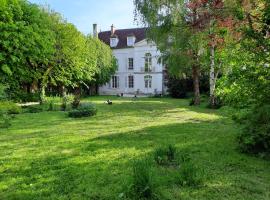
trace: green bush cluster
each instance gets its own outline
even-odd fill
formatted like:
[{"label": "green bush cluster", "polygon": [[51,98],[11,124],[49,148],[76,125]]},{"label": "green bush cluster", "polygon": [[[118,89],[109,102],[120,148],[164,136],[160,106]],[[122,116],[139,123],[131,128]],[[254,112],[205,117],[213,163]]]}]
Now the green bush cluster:
[{"label": "green bush cluster", "polygon": [[96,106],[90,103],[86,103],[79,105],[79,107],[78,108],[68,112],[68,116],[74,118],[79,118],[92,116],[96,115],[97,111],[96,107],[94,107]]},{"label": "green bush cluster", "polygon": [[11,125],[11,121],[12,117],[11,115],[13,115],[21,113],[21,107],[14,103],[10,101],[0,101],[0,128],[7,128]]},{"label": "green bush cluster", "polygon": [[269,157],[270,153],[270,105],[264,105],[262,106],[257,106],[251,110],[252,111],[247,114],[242,116],[242,118],[236,120],[239,122],[244,125],[243,131],[241,133],[238,137],[238,141],[240,148],[242,152],[254,154],[258,154]]},{"label": "green bush cluster", "polygon": [[19,107],[16,103],[9,101],[1,101],[0,104],[0,112],[8,114],[17,114],[21,113],[21,110],[22,112],[20,105]]}]

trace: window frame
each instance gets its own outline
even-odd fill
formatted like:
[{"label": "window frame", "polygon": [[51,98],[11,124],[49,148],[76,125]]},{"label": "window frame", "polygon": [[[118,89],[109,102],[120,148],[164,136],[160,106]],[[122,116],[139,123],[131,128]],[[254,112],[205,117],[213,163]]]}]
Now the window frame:
[{"label": "window frame", "polygon": [[[133,70],[134,68],[134,58],[128,58],[128,70]],[[132,66],[131,64],[132,62]]]},{"label": "window frame", "polygon": [[129,75],[128,78],[128,88],[134,88],[134,76],[133,75]]},{"label": "window frame", "polygon": [[152,78],[154,78],[150,75],[146,75],[144,76],[145,88],[152,88]]},{"label": "window frame", "polygon": [[152,70],[152,54],[150,53],[145,53],[145,57],[144,60],[145,58],[145,62],[144,71],[147,72],[151,72]]},{"label": "window frame", "polygon": [[115,75],[111,77],[111,88],[116,89],[118,89],[120,84],[120,81],[119,76]]}]

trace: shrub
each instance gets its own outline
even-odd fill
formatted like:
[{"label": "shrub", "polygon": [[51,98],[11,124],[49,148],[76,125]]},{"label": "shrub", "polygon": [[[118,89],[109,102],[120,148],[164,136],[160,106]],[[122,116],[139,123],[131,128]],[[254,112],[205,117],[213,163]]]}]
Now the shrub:
[{"label": "shrub", "polygon": [[92,104],[90,103],[85,103],[83,104],[82,104],[76,109],[69,112],[68,115],[70,117],[76,118],[87,117],[96,115],[97,111],[96,107]]},{"label": "shrub", "polygon": [[6,86],[2,84],[0,84],[0,100],[2,100],[6,99],[7,96],[6,93],[7,86]]},{"label": "shrub", "polygon": [[0,112],[8,114],[17,114],[21,113],[21,107],[14,103],[10,101],[1,101],[0,104]]},{"label": "shrub", "polygon": [[177,182],[182,186],[197,186],[201,184],[203,179],[202,175],[203,177],[202,171],[191,162],[190,161],[186,161],[181,164],[179,172],[177,178]]},{"label": "shrub", "polygon": [[31,113],[38,113],[43,112],[43,107],[40,105],[31,105],[26,107],[26,112]]},{"label": "shrub", "polygon": [[269,157],[270,153],[270,105],[265,105],[263,106],[258,106],[256,107],[249,113],[244,117],[242,119],[243,125],[244,123],[244,128],[242,132],[238,137],[238,141],[241,151],[246,153],[257,154],[264,154]]},{"label": "shrub", "polygon": [[0,111],[0,128],[7,128],[11,126],[11,122],[9,121],[11,121],[11,117],[7,114],[5,113],[1,113]]},{"label": "shrub", "polygon": [[145,160],[137,160],[139,161],[134,161],[133,166],[133,177],[132,181],[131,192],[132,196],[136,199],[153,199],[155,195],[154,194],[153,187],[154,189],[153,184],[151,172],[151,169],[149,161]]},{"label": "shrub", "polygon": [[40,98],[40,94],[38,92],[36,93],[29,93],[25,91],[17,91],[19,92],[15,92],[17,93],[12,96],[15,96],[11,98],[21,102],[39,102]]},{"label": "shrub", "polygon": [[66,95],[66,96],[62,98],[61,110],[64,111],[66,111],[67,110],[69,105],[73,102],[74,96],[72,95]]},{"label": "shrub", "polygon": [[174,161],[175,161],[176,148],[174,146],[170,145],[169,145],[165,148],[159,148],[155,150],[154,155],[154,160],[155,160],[157,164],[162,165],[166,165],[172,163]]}]

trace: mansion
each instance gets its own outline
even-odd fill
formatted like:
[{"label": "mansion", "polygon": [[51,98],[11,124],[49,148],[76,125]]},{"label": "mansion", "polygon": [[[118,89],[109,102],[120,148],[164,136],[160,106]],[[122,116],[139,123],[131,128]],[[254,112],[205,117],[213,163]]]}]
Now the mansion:
[{"label": "mansion", "polygon": [[157,50],[157,46],[152,42],[149,42],[146,37],[146,28],[123,29],[117,30],[112,24],[110,32],[108,31],[97,33],[97,24],[93,24],[94,37],[97,37],[106,44],[110,46],[118,63],[118,68],[115,74],[111,78],[110,82],[100,87],[98,92],[102,95],[117,95],[115,94],[123,95],[127,94],[136,95],[157,95],[166,93],[166,88],[164,82],[165,69],[163,65],[158,62],[161,53]]}]

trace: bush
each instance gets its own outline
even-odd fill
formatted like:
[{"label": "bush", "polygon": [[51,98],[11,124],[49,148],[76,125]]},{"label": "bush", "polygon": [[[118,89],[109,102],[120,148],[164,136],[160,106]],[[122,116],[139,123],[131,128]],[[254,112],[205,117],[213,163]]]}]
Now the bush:
[{"label": "bush", "polygon": [[38,93],[29,93],[25,91],[17,91],[19,92],[15,92],[17,93],[13,95],[15,96],[11,98],[21,102],[39,102],[40,98],[40,94]]},{"label": "bush", "polygon": [[176,148],[174,146],[170,145],[169,145],[165,148],[159,148],[155,150],[154,155],[154,160],[155,160],[157,164],[162,165],[167,165],[175,161]]},{"label": "bush", "polygon": [[21,113],[21,107],[14,103],[10,101],[1,101],[0,104],[0,112],[8,114],[17,114]]},{"label": "bush", "polygon": [[0,84],[0,100],[2,100],[6,99],[7,96],[6,93],[7,86],[6,86],[2,84]]},{"label": "bush", "polygon": [[188,85],[189,80],[177,78],[175,77],[169,77],[168,82],[168,92],[171,97],[176,98],[185,98],[187,95],[187,91],[192,90],[192,88],[188,88],[189,83]]},{"label": "bush", "polygon": [[7,128],[11,126],[11,121],[10,123],[11,119],[11,118],[8,114],[0,112],[0,128]]},{"label": "bush", "polygon": [[76,118],[87,117],[96,115],[97,111],[96,107],[93,104],[89,103],[85,103],[83,104],[82,104],[76,109],[69,112],[68,115],[69,117]]},{"label": "bush", "polygon": [[38,113],[43,112],[43,107],[40,105],[31,105],[26,107],[26,112],[31,113]]},{"label": "bush", "polygon": [[249,113],[244,117],[240,121],[244,124],[244,128],[242,132],[238,137],[238,141],[241,151],[246,153],[257,154],[261,154],[266,156],[270,156],[270,105],[266,105],[262,106],[258,106],[256,107]]},{"label": "bush", "polygon": [[74,99],[74,96],[72,95],[66,95],[66,96],[62,98],[61,110],[64,111],[68,110],[68,106],[71,105]]},{"label": "bush", "polygon": [[137,160],[139,161],[134,161],[133,166],[133,176],[131,190],[132,197],[133,197],[136,199],[154,199],[153,182],[152,180],[151,169],[149,161],[145,160]]},{"label": "bush", "polygon": [[200,171],[198,167],[196,167],[193,163],[189,161],[186,161],[182,163],[180,167],[179,173],[177,177],[177,182],[182,186],[197,186],[201,184],[203,179],[202,174],[203,176],[202,171]]}]

